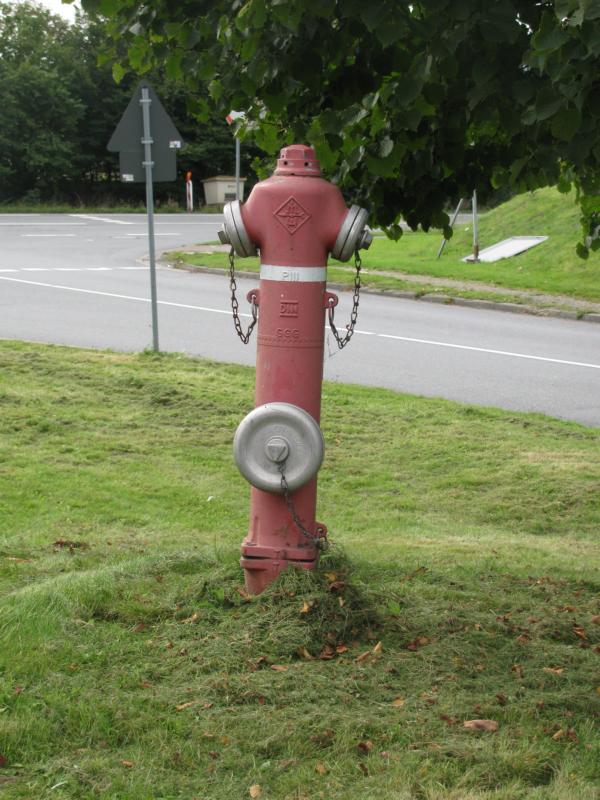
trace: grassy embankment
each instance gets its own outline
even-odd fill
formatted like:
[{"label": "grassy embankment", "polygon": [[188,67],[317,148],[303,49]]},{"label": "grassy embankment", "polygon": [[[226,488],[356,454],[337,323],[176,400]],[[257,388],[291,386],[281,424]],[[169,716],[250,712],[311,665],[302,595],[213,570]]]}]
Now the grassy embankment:
[{"label": "grassy embankment", "polygon": [[[598,800],[600,752],[598,730],[600,642],[598,591],[600,492],[600,432],[538,416],[497,411],[346,385],[325,385],[323,426],[328,449],[321,475],[319,518],[328,523],[335,546],[318,575],[290,576],[258,600],[245,596],[236,556],[247,522],[248,488],[232,464],[231,441],[236,425],[252,405],[252,370],[174,356],[124,355],[2,342],[0,348],[0,792],[6,800],[49,798],[53,800],[192,800],[318,800]],[[496,733],[467,729],[464,721],[487,719],[499,724]]]},{"label": "grassy embankment", "polygon": [[[363,285],[386,290],[394,289],[441,293],[445,295],[526,302],[526,298],[501,293],[503,289],[548,294],[557,294],[600,303],[600,254],[594,252],[586,262],[575,254],[575,246],[580,237],[579,212],[574,202],[574,194],[562,195],[555,189],[549,188],[516,197],[482,216],[480,220],[480,248],[485,247],[514,235],[549,235],[547,241],[527,252],[515,257],[492,263],[467,264],[460,260],[471,252],[472,238],[471,225],[457,226],[440,259],[436,258],[442,239],[440,231],[421,232],[406,232],[397,243],[377,236],[369,250],[363,254]],[[179,252],[171,255],[181,264],[223,268],[227,266],[226,254],[189,254]],[[430,277],[480,282],[498,287],[436,287],[426,281]],[[333,282],[352,284],[352,270],[332,260],[328,278]],[[258,270],[258,259],[238,260],[240,269]],[[403,278],[402,273],[424,276],[418,284]],[[393,273],[383,275],[376,272]]]}]

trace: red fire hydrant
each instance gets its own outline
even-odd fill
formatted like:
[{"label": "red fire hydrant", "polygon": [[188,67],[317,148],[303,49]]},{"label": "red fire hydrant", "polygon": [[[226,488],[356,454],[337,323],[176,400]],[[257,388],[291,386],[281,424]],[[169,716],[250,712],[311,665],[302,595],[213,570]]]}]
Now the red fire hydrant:
[{"label": "red fire hydrant", "polygon": [[[326,269],[329,252],[338,260],[346,261],[361,247],[368,247],[372,237],[365,227],[367,212],[355,205],[348,210],[338,187],[322,179],[314,149],[303,145],[292,145],[282,150],[273,176],[257,184],[244,206],[236,201],[224,207],[225,222],[219,238],[232,246],[230,257],[234,320],[241,339],[247,344],[254,321],[246,334],[241,328],[235,294],[234,253],[243,258],[260,252],[260,287],[248,293],[254,319],[258,318],[255,408],[241,423],[234,439],[234,453],[239,469],[252,485],[249,532],[242,544],[242,564],[248,591],[257,595],[289,566],[311,568],[317,563],[319,550],[328,530],[316,520],[317,474],[324,452],[323,438],[319,427],[323,365],[325,315],[327,310],[340,347],[349,339],[353,328],[341,339],[333,324],[333,310],[338,298],[326,290]],[[355,322],[360,263],[357,259],[357,286],[353,316]]]}]

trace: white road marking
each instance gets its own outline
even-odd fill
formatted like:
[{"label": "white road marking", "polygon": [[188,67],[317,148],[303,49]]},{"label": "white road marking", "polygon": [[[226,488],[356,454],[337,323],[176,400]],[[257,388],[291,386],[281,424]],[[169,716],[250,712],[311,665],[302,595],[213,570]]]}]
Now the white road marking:
[{"label": "white road marking", "polygon": [[421,344],[485,353],[546,362],[597,369],[600,369],[600,364],[593,364],[527,354],[470,346],[432,340],[428,340],[387,334],[376,334],[378,337]]},{"label": "white road marking", "polygon": [[69,216],[76,218],[88,220],[105,222],[110,223],[125,225],[135,224],[129,221],[124,221],[111,218],[93,215],[81,214],[70,214]]},{"label": "white road marking", "polygon": [[85,226],[85,222],[0,222],[0,226],[25,226],[34,227],[49,226],[53,227],[62,226]]},{"label": "white road marking", "polygon": [[71,237],[76,237],[76,234],[68,233],[63,234],[22,234],[21,237],[24,238],[54,238],[58,237],[62,238]]},{"label": "white road marking", "polygon": [[83,268],[82,272],[83,271],[112,271],[112,268],[106,267],[97,267],[95,268]]},{"label": "white road marking", "polygon": [[[595,369],[600,370],[600,364],[573,361],[529,354],[518,353],[458,344],[378,333],[373,333],[376,337],[394,340],[484,353],[556,364]],[[139,302],[150,303],[150,298],[146,298],[99,291],[27,280],[10,277],[0,276],[0,280],[81,293]],[[159,305],[230,315],[232,310],[224,310],[208,307],[158,300]],[[252,315],[240,312],[240,316],[248,318]],[[364,333],[357,329],[356,333]]]},{"label": "white road marking", "polygon": [[[147,303],[151,302],[150,298],[146,298],[105,292],[74,287],[38,282],[15,278],[0,276],[0,280],[4,280],[19,283],[43,287],[102,296]],[[222,310],[206,307],[159,300],[157,304],[162,305],[210,312],[220,314],[231,315],[231,310]],[[245,313],[240,313],[241,317],[249,317],[252,315]]]}]

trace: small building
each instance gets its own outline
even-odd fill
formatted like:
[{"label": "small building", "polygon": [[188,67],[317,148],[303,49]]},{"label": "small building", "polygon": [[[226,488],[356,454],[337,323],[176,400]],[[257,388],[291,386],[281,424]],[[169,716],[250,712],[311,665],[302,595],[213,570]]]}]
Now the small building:
[{"label": "small building", "polygon": [[[208,178],[203,180],[205,199],[206,205],[223,205],[228,202],[236,199],[236,180],[235,176],[223,176],[221,175]],[[240,199],[243,199],[244,191],[245,178],[240,178]]]}]

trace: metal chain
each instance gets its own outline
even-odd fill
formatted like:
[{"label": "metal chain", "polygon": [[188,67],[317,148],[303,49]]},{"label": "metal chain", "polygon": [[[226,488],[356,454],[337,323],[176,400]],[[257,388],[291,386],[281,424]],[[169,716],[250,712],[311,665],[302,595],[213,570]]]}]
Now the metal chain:
[{"label": "metal chain", "polygon": [[314,534],[309,531],[302,523],[294,506],[289,487],[285,475],[285,460],[278,465],[281,476],[281,486],[285,502],[293,521],[303,536],[308,539],[321,549],[325,549],[327,545],[326,533],[322,529],[318,528]]},{"label": "metal chain", "polygon": [[335,307],[331,298],[329,302],[328,315],[330,327],[339,348],[342,349],[348,344],[353,335],[357,319],[360,297],[361,279],[360,275],[362,264],[361,258],[358,249],[355,252],[355,264],[356,270],[354,284],[353,306],[350,317],[350,322],[346,327],[347,333],[341,337],[334,323],[334,319]]},{"label": "metal chain", "polygon": [[258,307],[256,303],[256,295],[251,295],[252,320],[244,334],[242,327],[239,314],[239,305],[236,294],[237,284],[236,285],[235,272],[234,249],[232,246],[229,253],[231,301],[234,325],[237,333],[239,337],[244,344],[248,344],[252,332],[257,322],[258,314]]}]

